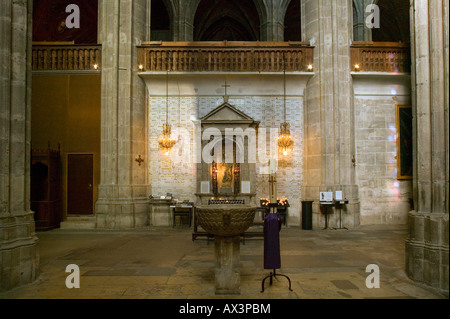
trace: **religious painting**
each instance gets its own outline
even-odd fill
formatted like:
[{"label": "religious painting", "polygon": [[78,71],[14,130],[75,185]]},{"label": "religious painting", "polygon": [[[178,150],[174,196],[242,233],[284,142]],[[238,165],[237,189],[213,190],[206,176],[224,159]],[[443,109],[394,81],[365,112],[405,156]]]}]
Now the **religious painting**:
[{"label": "religious painting", "polygon": [[412,179],[413,173],[413,148],[412,137],[412,110],[411,106],[403,105],[396,105],[396,120],[397,142],[397,179]]},{"label": "religious painting", "polygon": [[213,188],[213,194],[217,196],[218,195],[226,195],[235,194],[240,192],[240,178],[239,171],[240,171],[238,162],[234,164],[230,163],[217,163],[213,162],[211,166],[211,172]]},{"label": "religious painting", "polygon": [[232,186],[233,182],[233,164],[225,163],[221,163],[217,164],[218,172],[217,176],[218,184],[219,189],[228,189],[231,191]]}]

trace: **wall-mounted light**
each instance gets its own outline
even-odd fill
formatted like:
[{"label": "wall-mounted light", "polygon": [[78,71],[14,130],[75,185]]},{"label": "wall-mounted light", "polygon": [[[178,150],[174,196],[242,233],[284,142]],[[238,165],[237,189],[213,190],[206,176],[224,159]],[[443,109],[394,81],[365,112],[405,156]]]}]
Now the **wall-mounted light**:
[{"label": "wall-mounted light", "polygon": [[139,64],[138,68],[141,72],[142,71],[144,67],[143,66],[142,64]]},{"label": "wall-mounted light", "polygon": [[98,70],[99,67],[98,64],[94,64],[93,67],[95,70]]},{"label": "wall-mounted light", "polygon": [[360,69],[360,68],[359,64],[355,64],[354,66],[354,70],[357,71],[361,70]]},{"label": "wall-mounted light", "polygon": [[311,64],[310,63],[307,67],[308,71],[311,71],[309,72],[313,71],[313,65]]}]

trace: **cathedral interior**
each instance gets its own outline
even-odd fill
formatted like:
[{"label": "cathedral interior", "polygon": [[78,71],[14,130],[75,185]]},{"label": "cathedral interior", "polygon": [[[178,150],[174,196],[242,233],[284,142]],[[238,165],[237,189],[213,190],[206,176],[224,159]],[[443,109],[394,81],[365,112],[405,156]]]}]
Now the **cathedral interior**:
[{"label": "cathedral interior", "polygon": [[[257,207],[252,226],[240,236],[241,297],[282,299],[325,298],[448,298],[449,117],[448,112],[448,1],[444,0],[92,0],[5,0],[0,3],[1,64],[0,267],[0,298],[119,298],[213,298],[214,238],[197,222],[202,206],[246,204]],[[265,272],[262,262],[265,216],[276,210],[281,217],[282,272],[292,277],[293,292],[286,288],[282,279],[264,293],[258,289]],[[379,263],[384,289],[366,290],[366,265]],[[81,288],[72,290],[64,286],[69,262],[81,265]],[[94,281],[108,276],[118,283],[105,285]],[[86,285],[103,287],[91,293],[82,293]],[[193,263],[208,275],[193,275]],[[153,246],[149,251],[139,246],[142,239]],[[112,252],[119,268],[112,268]],[[148,290],[137,285],[144,281]]]}]

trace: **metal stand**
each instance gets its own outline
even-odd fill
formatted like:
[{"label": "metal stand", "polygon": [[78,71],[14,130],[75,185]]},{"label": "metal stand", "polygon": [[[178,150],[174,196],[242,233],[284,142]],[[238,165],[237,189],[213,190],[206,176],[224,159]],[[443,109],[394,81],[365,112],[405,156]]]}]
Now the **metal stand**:
[{"label": "metal stand", "polygon": [[[277,206],[278,208],[277,198],[276,194],[277,194],[276,184],[275,161],[273,160],[269,160],[270,175],[269,182],[269,197],[270,201],[268,205],[270,210],[271,215],[273,213],[277,213]],[[289,290],[292,291],[291,286],[291,281],[289,277],[285,275],[276,273],[276,269],[273,269],[273,272],[272,272],[262,280],[262,291],[260,292],[264,292],[264,284],[266,279],[270,277],[270,285],[272,285],[273,281],[273,277],[280,276],[282,276],[288,279],[289,283]],[[266,237],[264,237],[264,240],[266,240]],[[277,266],[272,265],[275,267]]]},{"label": "metal stand", "polygon": [[262,284],[262,291],[260,292],[264,292],[264,284],[266,279],[269,278],[270,278],[270,280],[269,282],[271,286],[273,282],[273,277],[280,276],[282,276],[288,279],[289,283],[289,290],[292,291],[294,291],[291,288],[291,281],[289,277],[283,274],[278,274],[276,273],[276,269],[274,269],[270,274],[263,279]]},{"label": "metal stand", "polygon": [[342,217],[341,213],[342,207],[343,204],[347,204],[348,202],[348,200],[344,201],[336,202],[339,207],[339,227],[337,228],[332,228],[335,230],[339,230],[343,229],[348,230],[348,228],[342,226]]},{"label": "metal stand", "polygon": [[334,206],[334,203],[330,202],[321,202],[320,205],[321,205],[322,213],[323,214],[325,215],[325,227],[322,229],[329,229],[328,226],[328,217],[329,213],[328,212],[328,208]]}]

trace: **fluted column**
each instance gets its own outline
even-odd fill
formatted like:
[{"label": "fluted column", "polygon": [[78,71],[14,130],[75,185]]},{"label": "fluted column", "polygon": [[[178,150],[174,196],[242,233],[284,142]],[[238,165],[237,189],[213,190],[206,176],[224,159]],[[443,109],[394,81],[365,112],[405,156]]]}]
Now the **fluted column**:
[{"label": "fluted column", "polygon": [[29,283],[35,280],[39,266],[38,241],[35,232],[33,213],[30,209],[30,145],[31,137],[30,133],[31,99],[31,34],[32,0],[17,1],[5,0],[0,2],[0,139],[0,291],[7,290],[17,286]]},{"label": "fluted column", "polygon": [[414,153],[414,176],[413,185],[415,210],[409,213],[409,236],[406,243],[406,270],[409,277],[413,279],[427,284],[448,294],[448,250],[449,246],[448,237],[449,156],[448,75],[448,1],[442,0],[417,0],[411,2],[412,46],[412,78]]},{"label": "fluted column", "polygon": [[[355,153],[354,130],[354,122],[352,78],[350,72],[350,41],[352,33],[351,17],[352,13],[352,0],[305,0],[303,5],[305,9],[305,40],[310,42],[315,47],[314,54],[314,68],[315,76],[310,80],[306,89],[305,126],[305,168],[303,192],[303,198],[319,202],[319,191],[333,191],[342,190],[344,195],[350,202],[342,208],[342,224],[349,228],[359,225],[359,201],[358,188],[355,182],[355,168],[352,160]],[[315,205],[313,223],[323,225],[322,216],[319,211],[319,207]],[[330,226],[337,226],[339,214],[330,214]]]},{"label": "fluted column", "polygon": [[255,3],[257,7],[258,11],[260,15],[260,31],[261,41],[284,41],[284,21],[285,15],[289,1],[281,0],[256,0]]},{"label": "fluted column", "polygon": [[367,7],[375,2],[374,0],[361,0],[357,1],[354,1],[354,8],[356,15],[353,21],[354,41],[372,41],[372,29],[366,27],[365,21],[367,16],[370,14],[365,11]]},{"label": "fluted column", "polygon": [[[142,80],[137,75],[138,68],[137,61],[137,45],[146,38],[146,28],[147,8],[148,0],[103,0],[100,4],[100,41],[102,45],[101,147],[101,178],[99,188],[99,195],[95,211],[98,228],[127,228],[148,225],[148,205],[147,154],[146,119],[145,86]],[[134,160],[140,156],[145,160],[142,164]]]}]

